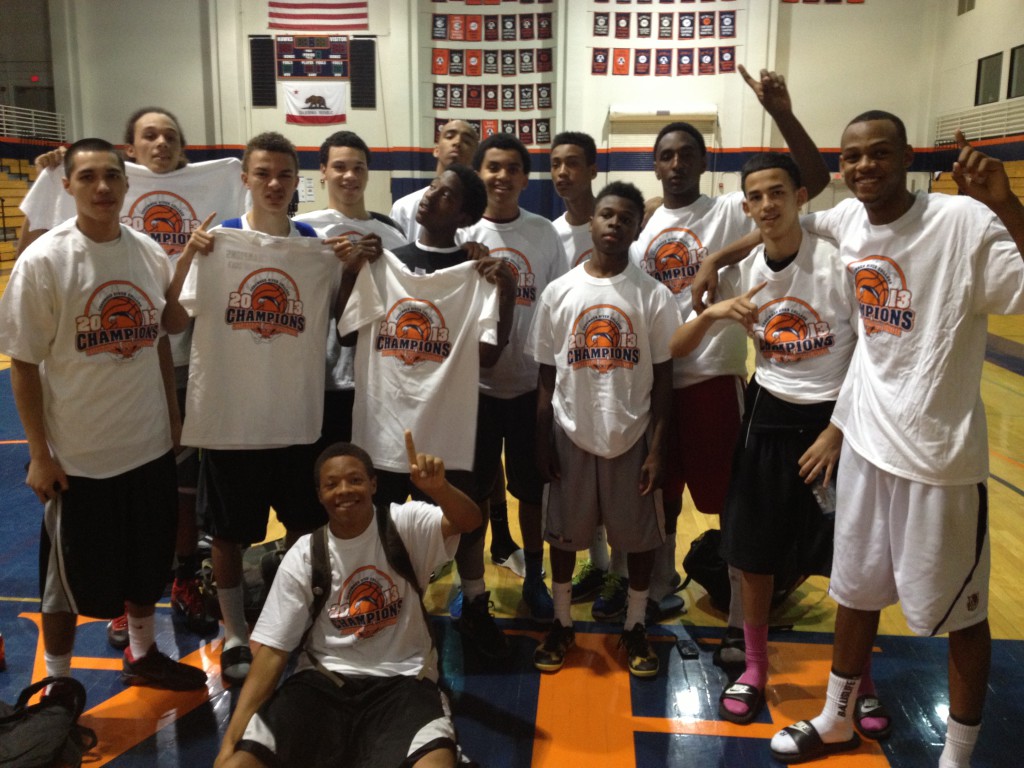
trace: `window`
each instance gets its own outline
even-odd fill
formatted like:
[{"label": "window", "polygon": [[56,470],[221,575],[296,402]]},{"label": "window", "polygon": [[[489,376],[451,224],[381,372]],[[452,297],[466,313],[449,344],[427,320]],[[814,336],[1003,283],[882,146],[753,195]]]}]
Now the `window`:
[{"label": "window", "polygon": [[962,15],[974,9],[975,5],[975,0],[958,0],[958,9],[957,11],[958,15]]},{"label": "window", "polygon": [[1002,63],[1002,52],[983,58],[978,61],[976,88],[975,105],[988,104],[999,100]]},{"label": "window", "polygon": [[1007,97],[1012,98],[1024,96],[1024,45],[1020,45],[1010,50],[1010,60],[1009,79]]}]

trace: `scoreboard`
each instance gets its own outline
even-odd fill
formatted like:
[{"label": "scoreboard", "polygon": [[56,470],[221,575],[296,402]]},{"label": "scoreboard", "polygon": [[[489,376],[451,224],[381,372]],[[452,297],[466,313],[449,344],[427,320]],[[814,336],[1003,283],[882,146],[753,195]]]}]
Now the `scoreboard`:
[{"label": "scoreboard", "polygon": [[350,65],[349,56],[349,38],[345,36],[275,36],[277,67],[277,75],[278,79],[301,78],[348,78]]}]

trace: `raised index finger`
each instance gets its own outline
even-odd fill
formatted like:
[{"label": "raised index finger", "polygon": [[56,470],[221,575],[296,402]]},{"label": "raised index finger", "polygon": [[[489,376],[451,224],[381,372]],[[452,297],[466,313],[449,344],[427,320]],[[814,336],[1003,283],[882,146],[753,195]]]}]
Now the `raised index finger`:
[{"label": "raised index finger", "polygon": [[961,129],[957,129],[955,133],[955,140],[958,148],[962,149],[966,147],[971,146]]},{"label": "raised index finger", "polygon": [[404,433],[406,449],[410,466],[418,465],[417,452],[414,443],[413,436],[411,430],[405,430]]},{"label": "raised index finger", "polygon": [[767,280],[755,286],[746,292],[745,297],[747,298],[751,298],[754,296],[764,288],[767,286]]},{"label": "raised index finger", "polygon": [[200,226],[200,230],[206,231],[208,227],[212,222],[216,216],[218,212],[213,212],[204,220]]},{"label": "raised index finger", "polygon": [[745,68],[742,64],[738,64],[738,70],[741,75],[748,84],[752,86],[756,85],[757,81],[751,77]]}]

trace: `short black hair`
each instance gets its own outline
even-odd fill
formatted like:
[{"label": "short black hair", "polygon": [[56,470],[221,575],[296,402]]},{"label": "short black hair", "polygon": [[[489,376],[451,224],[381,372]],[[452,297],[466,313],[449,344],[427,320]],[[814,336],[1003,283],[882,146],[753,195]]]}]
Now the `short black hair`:
[{"label": "short black hair", "polygon": [[248,161],[253,151],[262,151],[289,154],[293,160],[296,172],[300,169],[298,154],[293,143],[280,133],[271,131],[262,133],[250,139],[246,146],[242,160],[243,171],[248,171]]},{"label": "short black hair", "polygon": [[780,169],[786,171],[793,182],[795,190],[803,186],[799,169],[795,162],[789,154],[777,152],[763,152],[754,155],[746,161],[741,170],[741,189],[746,193],[745,182],[749,174],[770,169]]},{"label": "short black hair", "polygon": [[698,129],[691,124],[686,122],[679,121],[666,124],[659,132],[653,147],[653,152],[656,159],[659,143],[666,134],[677,132],[682,132],[688,134],[693,138],[699,149],[702,156],[706,156],[706,146],[704,138]]},{"label": "short black hair", "polygon": [[336,132],[327,137],[321,145],[319,152],[319,161],[321,166],[327,166],[331,148],[338,147],[349,147],[360,151],[364,154],[364,158],[367,166],[369,166],[371,161],[371,154],[369,149],[364,140],[357,134],[351,131],[344,130]]},{"label": "short black hair", "polygon": [[151,113],[155,113],[164,115],[173,121],[177,129],[179,138],[183,149],[186,145],[185,137],[180,122],[174,114],[161,107],[149,106],[138,109],[130,115],[126,124],[124,139],[125,145],[133,145],[135,141],[135,131],[136,125],[139,119],[146,114]]},{"label": "short black hair", "polygon": [[67,149],[63,161],[65,176],[71,178],[74,162],[74,157],[80,152],[108,152],[115,157],[122,172],[126,174],[125,161],[114,145],[102,138],[85,138],[75,142]]},{"label": "short black hair", "polygon": [[530,153],[519,139],[503,132],[499,132],[492,135],[482,141],[475,150],[471,163],[473,170],[479,172],[482,166],[484,156],[488,150],[493,149],[517,151],[520,155],[524,174],[529,175],[531,168]]},{"label": "short black hair", "polygon": [[450,172],[455,174],[461,183],[463,194],[463,211],[467,217],[466,226],[470,226],[478,222],[482,217],[487,205],[487,193],[485,185],[479,175],[470,168],[462,164],[454,163],[445,169],[444,173]]},{"label": "short black hair", "polygon": [[638,220],[642,220],[644,215],[645,203],[643,196],[639,189],[631,183],[620,181],[613,181],[602,188],[595,198],[595,204],[605,197],[610,196],[617,196],[628,200],[636,206],[638,215]]},{"label": "short black hair", "polygon": [[882,110],[868,110],[855,117],[847,124],[847,128],[851,125],[862,122],[880,120],[886,120],[892,123],[895,127],[897,131],[897,137],[904,145],[908,144],[907,132],[904,122],[897,116],[889,112]]},{"label": "short black hair", "polygon": [[571,145],[580,147],[583,151],[587,165],[596,165],[597,155],[595,140],[589,135],[583,132],[571,131],[558,133],[554,138],[551,148],[552,151],[560,145]]},{"label": "short black hair", "polygon": [[321,469],[328,460],[338,457],[351,456],[359,461],[363,465],[369,479],[375,478],[376,474],[372,459],[364,449],[354,444],[345,442],[339,442],[330,445],[321,452],[314,463],[314,479],[315,487],[319,487]]}]

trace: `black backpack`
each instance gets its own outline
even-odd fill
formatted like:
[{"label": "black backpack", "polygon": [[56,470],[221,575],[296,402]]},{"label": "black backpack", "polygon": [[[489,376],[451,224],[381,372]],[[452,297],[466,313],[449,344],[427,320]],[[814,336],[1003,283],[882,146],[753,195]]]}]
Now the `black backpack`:
[{"label": "black backpack", "polygon": [[[86,693],[81,683],[70,677],[47,677],[23,689],[13,707],[0,701],[0,765],[4,768],[49,768],[53,766],[81,766],[83,754],[96,745],[98,739],[92,730],[78,724],[78,718],[85,707]],[[39,703],[29,705],[27,701],[52,683],[52,687]]]}]

